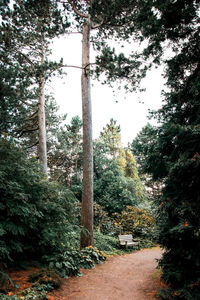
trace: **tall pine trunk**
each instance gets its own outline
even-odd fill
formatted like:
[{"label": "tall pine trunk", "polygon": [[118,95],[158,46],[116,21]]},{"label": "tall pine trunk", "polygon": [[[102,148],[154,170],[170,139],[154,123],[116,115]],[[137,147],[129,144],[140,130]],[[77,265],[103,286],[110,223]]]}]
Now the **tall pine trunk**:
[{"label": "tall pine trunk", "polygon": [[90,22],[89,20],[83,24],[82,43],[82,75],[81,79],[82,99],[82,107],[83,129],[83,184],[82,198],[81,219],[81,224],[83,228],[81,234],[81,238],[80,247],[83,248],[88,246],[93,245],[93,154],[92,131],[92,117],[91,106],[90,83],[90,75],[89,71],[90,57]]},{"label": "tall pine trunk", "polygon": [[[46,142],[47,144],[46,137],[46,128],[45,109],[45,94],[44,96],[45,81],[44,77],[41,75],[40,74],[39,87],[39,93],[38,112],[38,121],[39,139],[38,154],[40,162],[42,166],[43,170],[44,173],[47,174],[47,147]],[[41,59],[41,64],[45,63],[44,62],[44,51],[42,48]]]}]

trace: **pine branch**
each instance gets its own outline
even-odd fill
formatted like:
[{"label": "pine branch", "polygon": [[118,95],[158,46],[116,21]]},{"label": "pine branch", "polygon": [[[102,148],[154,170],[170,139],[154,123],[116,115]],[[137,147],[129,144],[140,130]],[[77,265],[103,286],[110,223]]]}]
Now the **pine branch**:
[{"label": "pine branch", "polygon": [[27,147],[29,149],[39,144],[39,141],[36,141],[35,143]]},{"label": "pine branch", "polygon": [[77,9],[76,2],[78,1],[74,0],[68,0],[68,2],[72,7],[72,8],[77,15],[86,19],[90,18],[89,17],[89,15],[87,14],[82,13]]},{"label": "pine branch", "polygon": [[100,16],[97,17],[97,18],[100,22],[95,24],[94,22],[91,22],[91,29],[96,29],[101,27],[104,23],[104,19]]},{"label": "pine branch", "polygon": [[27,102],[24,100],[25,99],[20,98],[19,100],[26,105],[29,106],[32,104]]},{"label": "pine branch", "polygon": [[22,130],[21,134],[18,135],[18,138],[22,137],[24,133],[26,133],[33,132],[38,130],[38,125],[37,127],[32,129]]},{"label": "pine branch", "polygon": [[36,110],[31,116],[26,119],[26,120],[30,120],[34,119],[38,112],[38,110]]},{"label": "pine branch", "polygon": [[73,68],[84,69],[82,67],[71,65],[61,65],[61,67],[66,67]]},{"label": "pine branch", "polygon": [[34,69],[34,65],[32,61],[31,61],[29,57],[22,52],[21,51],[17,51],[20,55],[24,57],[27,62],[31,65],[31,67],[32,71]]}]

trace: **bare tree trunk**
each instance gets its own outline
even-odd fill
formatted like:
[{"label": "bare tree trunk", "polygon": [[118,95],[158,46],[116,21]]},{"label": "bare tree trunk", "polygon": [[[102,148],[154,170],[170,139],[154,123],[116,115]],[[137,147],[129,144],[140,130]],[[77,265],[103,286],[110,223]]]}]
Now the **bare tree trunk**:
[{"label": "bare tree trunk", "polygon": [[91,106],[90,83],[89,65],[90,63],[90,21],[88,20],[83,26],[82,51],[82,67],[83,67],[81,80],[82,96],[82,107],[83,129],[83,186],[82,197],[81,220],[81,224],[84,229],[81,234],[81,238],[80,247],[83,248],[88,246],[93,245],[93,155],[92,132],[92,117]]},{"label": "bare tree trunk", "polygon": [[[39,140],[38,153],[40,162],[41,162],[44,173],[47,174],[47,155],[46,136],[46,129],[45,110],[45,98],[44,94],[45,80],[43,76],[41,75],[40,74],[39,89],[39,93],[38,112],[38,118],[39,136]],[[44,61],[44,53],[42,49],[41,59],[41,63],[45,62]]]}]

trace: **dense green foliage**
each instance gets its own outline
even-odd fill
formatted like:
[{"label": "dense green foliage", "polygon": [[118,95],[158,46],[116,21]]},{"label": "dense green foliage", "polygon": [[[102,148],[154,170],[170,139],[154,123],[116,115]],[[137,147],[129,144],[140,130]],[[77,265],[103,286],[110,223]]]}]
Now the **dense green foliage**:
[{"label": "dense green foliage", "polygon": [[111,253],[119,251],[118,238],[103,234],[100,232],[94,232],[94,243],[97,248],[102,250],[102,251],[107,253]]},{"label": "dense green foliage", "polygon": [[61,243],[67,243],[73,222],[72,214],[75,201],[75,198],[71,192],[55,182],[49,182],[40,170],[38,163],[32,158],[28,159],[25,153],[13,143],[5,139],[1,139],[0,148],[0,203],[1,215],[0,219],[1,237],[1,251],[0,256],[2,262],[16,261],[30,259],[37,259],[41,256],[59,250]]},{"label": "dense green foliage", "polygon": [[82,127],[82,122],[78,116],[72,118],[70,124],[66,125],[62,125],[62,122],[67,120],[65,119],[58,120],[55,110],[51,114],[57,122],[57,127],[55,131],[51,130],[53,129],[52,122],[50,124],[50,128],[47,128],[47,134],[49,131],[49,137],[52,139],[50,144],[48,138],[48,163],[50,170],[51,178],[58,181],[73,190],[76,195],[80,189],[76,184],[81,184],[82,164],[82,135],[81,131]]},{"label": "dense green foliage", "polygon": [[63,277],[66,278],[69,276],[79,276],[81,275],[80,270],[80,268],[93,268],[96,262],[98,264],[106,260],[106,257],[104,253],[96,248],[95,248],[91,246],[81,250],[69,249],[63,252],[51,257],[50,256],[46,257],[46,263],[48,263],[48,267],[57,271],[58,274]]},{"label": "dense green foliage", "polygon": [[115,212],[121,212],[128,205],[137,205],[138,199],[136,193],[136,185],[132,179],[127,178],[123,176],[116,163],[111,161],[104,169],[102,165],[101,173],[97,175],[100,175],[94,180],[95,188],[94,193],[95,201],[99,204],[105,208],[105,209],[110,215]]},{"label": "dense green foliage", "polygon": [[[108,216],[108,212],[106,211],[105,211],[104,207],[103,207],[95,202],[94,203],[94,228],[99,232],[106,234],[113,234],[115,233],[115,229],[113,225],[112,218]],[[101,249],[100,247],[99,249]]]},{"label": "dense green foliage", "polygon": [[[199,87],[200,77],[199,26],[198,1],[180,0],[182,1],[156,1],[153,8],[153,2],[141,1],[144,9],[140,14],[142,23],[140,29],[143,36],[149,38],[149,43],[144,54],[148,57],[152,55],[156,63],[164,59],[166,66],[166,75],[168,90],[164,95],[165,103],[155,116],[162,124],[157,130],[153,141],[149,130],[149,143],[146,148],[150,152],[143,153],[147,155],[145,165],[152,174],[153,178],[162,182],[162,197],[157,200],[158,208],[159,241],[165,249],[160,265],[163,271],[162,278],[171,287],[167,290],[162,292],[163,299],[199,299],[200,287],[199,283],[200,277],[200,259],[199,255],[200,243],[199,235],[200,231],[200,197],[199,193],[200,175],[200,168],[199,157],[200,149],[199,145],[200,135]],[[167,43],[170,40],[173,51],[170,58],[166,59],[162,57],[165,49],[163,42]],[[148,14],[149,18],[145,19]]]},{"label": "dense green foliage", "polygon": [[131,234],[135,237],[152,239],[154,227],[155,227],[155,221],[152,216],[149,215],[144,209],[132,207],[133,206],[127,206],[126,210],[122,211],[122,213],[120,214],[114,214],[114,216],[115,224],[119,227],[122,234]]},{"label": "dense green foliage", "polygon": [[138,206],[145,202],[146,194],[143,186],[138,175],[137,166],[133,156],[129,151],[124,149],[121,142],[120,128],[112,118],[109,124],[108,123],[101,133],[100,137],[96,142],[94,146],[94,200],[103,207],[108,213],[110,215],[115,212],[120,212],[125,209],[127,205]]}]

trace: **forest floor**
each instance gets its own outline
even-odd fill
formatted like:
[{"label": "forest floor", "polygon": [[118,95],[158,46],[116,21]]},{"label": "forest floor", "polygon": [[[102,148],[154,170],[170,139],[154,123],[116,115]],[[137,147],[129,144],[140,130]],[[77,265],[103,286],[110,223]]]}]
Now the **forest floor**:
[{"label": "forest floor", "polygon": [[[146,249],[118,256],[111,256],[107,258],[106,262],[99,265],[95,265],[95,269],[81,269],[82,277],[71,277],[67,279],[61,279],[62,281],[60,288],[48,294],[48,299],[51,300],[125,300],[152,300],[157,299],[156,294],[161,286],[160,277],[160,272],[157,268],[157,259],[161,258],[162,250],[158,247],[150,249]],[[18,292],[32,285],[28,280],[28,276],[39,269],[35,268],[30,268],[32,269],[18,271],[14,271],[9,274],[15,285],[19,285]]]},{"label": "forest floor", "polygon": [[81,269],[82,277],[72,277],[64,280],[61,286],[58,290],[54,290],[50,295],[49,299],[54,300],[128,300],[150,300],[157,299],[156,294],[160,286],[160,280],[159,282],[160,272],[156,269],[157,265],[157,261],[155,260],[161,257],[162,252],[160,248],[154,248],[150,249],[146,249],[135,252],[134,253],[117,256],[108,257],[106,262],[100,265],[96,265],[94,269],[88,269],[90,270]]}]

